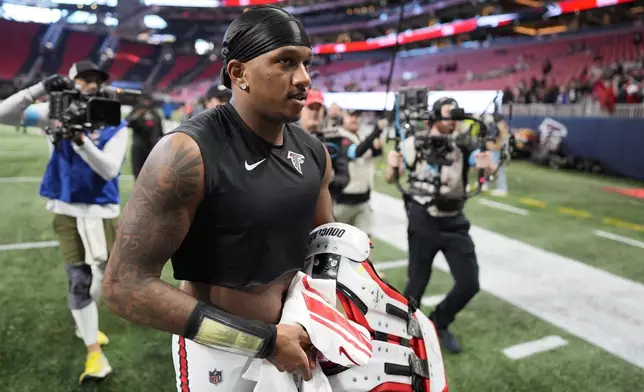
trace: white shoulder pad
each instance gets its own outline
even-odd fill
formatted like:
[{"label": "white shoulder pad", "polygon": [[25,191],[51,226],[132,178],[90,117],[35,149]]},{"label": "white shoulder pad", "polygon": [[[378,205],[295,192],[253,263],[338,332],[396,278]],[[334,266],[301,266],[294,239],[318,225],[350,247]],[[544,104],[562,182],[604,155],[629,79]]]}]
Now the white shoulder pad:
[{"label": "white shoulder pad", "polygon": [[367,234],[361,230],[353,226],[342,223],[330,223],[315,228],[310,234],[307,254],[307,258],[318,254],[329,253],[340,255],[357,262],[365,261],[369,256],[371,247],[371,243]]}]

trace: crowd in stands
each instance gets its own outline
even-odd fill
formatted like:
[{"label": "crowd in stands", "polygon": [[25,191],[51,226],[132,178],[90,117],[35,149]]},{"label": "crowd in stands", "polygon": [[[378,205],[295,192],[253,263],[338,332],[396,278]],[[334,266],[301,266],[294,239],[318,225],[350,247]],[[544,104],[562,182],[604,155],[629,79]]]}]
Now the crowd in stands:
[{"label": "crowd in stands", "polygon": [[583,68],[580,75],[571,79],[565,85],[560,85],[553,79],[549,78],[553,68],[553,64],[549,59],[544,62],[542,72],[542,78],[538,79],[534,77],[528,82],[523,80],[514,88],[506,87],[504,91],[504,103],[518,103],[571,104],[580,103],[589,99],[596,99],[606,111],[612,112],[616,104],[635,104],[644,102],[644,49],[640,32],[633,35],[633,44],[636,48],[638,53],[636,58],[620,62],[614,62],[605,66],[603,55],[598,52],[592,53],[592,63],[588,66]]},{"label": "crowd in stands", "polygon": [[[421,52],[397,55],[390,87],[391,92],[406,86],[427,85],[434,90],[479,90],[504,89],[504,101],[516,103],[573,104],[598,101],[605,110],[612,112],[617,103],[642,104],[644,96],[644,49],[641,27],[631,26],[605,31],[577,32],[559,37],[551,36],[527,40],[519,38],[501,43],[491,39],[473,49],[465,45]],[[218,79],[221,61],[200,56],[179,54],[166,58],[156,73],[152,71],[164,52],[156,51],[152,45],[123,42],[112,60],[107,63],[113,80],[131,80],[138,75],[145,79],[152,74],[157,91],[168,92],[170,100],[177,102],[193,101],[205,94],[207,88]],[[339,92],[384,91],[388,85],[391,62],[389,53],[378,52],[345,60],[341,54],[316,58],[313,69],[315,75],[314,86],[324,91]],[[65,73],[69,63],[87,55],[102,38],[88,33],[71,32],[65,36],[65,43],[75,43],[62,51],[59,62],[29,74],[32,83],[53,72]],[[33,62],[28,49],[22,48],[20,59],[0,65],[0,100],[28,84],[25,65]],[[36,38],[39,30],[35,27],[29,33]],[[5,42],[0,46],[10,52]]]},{"label": "crowd in stands", "polygon": [[[644,49],[641,31],[615,34],[602,34],[586,37],[538,42],[528,45],[491,49],[486,52],[472,51],[440,56],[422,56],[397,60],[392,89],[410,85],[428,85],[435,90],[449,89],[454,90],[496,89],[504,87],[504,101],[525,104],[539,103],[550,104],[571,104],[598,101],[603,109],[612,112],[617,103],[642,103],[644,90]],[[328,91],[367,91],[382,90],[386,87],[389,62],[385,61],[375,64],[366,64],[361,68],[351,69],[324,77],[319,83]]]}]

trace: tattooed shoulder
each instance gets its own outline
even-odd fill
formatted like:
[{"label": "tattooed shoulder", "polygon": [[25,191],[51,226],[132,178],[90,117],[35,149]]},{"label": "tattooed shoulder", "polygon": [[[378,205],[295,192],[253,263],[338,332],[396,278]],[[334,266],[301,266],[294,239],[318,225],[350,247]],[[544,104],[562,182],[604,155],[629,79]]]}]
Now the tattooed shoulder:
[{"label": "tattooed shoulder", "polygon": [[121,219],[113,251],[115,263],[153,267],[149,272],[157,272],[173,254],[182,242],[189,229],[195,212],[203,196],[204,182],[204,166],[199,148],[195,141],[186,134],[176,133],[163,138],[155,147],[147,159],[136,182]]},{"label": "tattooed shoulder", "polygon": [[[160,140],[147,159],[141,171],[137,187],[153,193],[157,201],[163,201],[168,204],[189,202],[185,199],[199,199],[203,197],[204,167],[199,147],[191,137],[182,133],[175,133]],[[160,205],[159,207],[168,207],[168,205]]]}]

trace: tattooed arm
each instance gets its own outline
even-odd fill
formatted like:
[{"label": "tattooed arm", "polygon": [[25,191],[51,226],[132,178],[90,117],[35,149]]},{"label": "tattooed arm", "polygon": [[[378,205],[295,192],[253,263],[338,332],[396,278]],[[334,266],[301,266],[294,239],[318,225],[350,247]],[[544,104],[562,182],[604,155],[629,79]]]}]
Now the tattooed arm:
[{"label": "tattooed arm", "polygon": [[134,186],[120,222],[115,243],[111,252],[104,279],[104,296],[107,306],[116,314],[130,321],[179,335],[183,334],[188,320],[197,304],[197,300],[180,290],[160,280],[160,275],[164,265],[180,245],[189,229],[196,210],[204,195],[204,166],[199,147],[191,137],[182,133],[175,133],[164,138],[157,144],[147,159]]},{"label": "tattooed arm", "polygon": [[329,154],[325,147],[324,151],[326,155],[326,167],[324,176],[320,190],[320,192],[316,208],[314,227],[317,227],[324,224],[335,222],[333,215],[332,200],[329,189],[329,185],[333,178],[333,172],[331,159]]},{"label": "tattooed arm", "polygon": [[113,312],[130,321],[185,337],[203,345],[249,357],[268,358],[280,369],[301,374],[306,381],[311,379],[309,360],[303,348],[310,346],[309,337],[301,326],[282,325],[276,326],[253,320],[247,320],[200,301],[160,280],[161,269],[180,245],[188,231],[197,208],[204,196],[204,165],[199,148],[192,138],[182,133],[175,133],[159,141],[145,162],[126,207],[117,233],[117,237],[106,270],[103,289],[106,304]]}]

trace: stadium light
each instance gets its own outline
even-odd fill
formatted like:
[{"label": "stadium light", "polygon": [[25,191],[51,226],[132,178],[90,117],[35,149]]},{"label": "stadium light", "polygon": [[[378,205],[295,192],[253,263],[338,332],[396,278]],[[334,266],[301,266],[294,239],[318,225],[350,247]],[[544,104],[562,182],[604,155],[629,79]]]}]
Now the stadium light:
[{"label": "stadium light", "polygon": [[180,0],[141,0],[144,6],[167,6],[186,7],[205,8],[228,7],[251,6],[280,3],[285,0]]},{"label": "stadium light", "polygon": [[172,0],[141,0],[145,6],[173,6],[196,7],[219,7],[219,0],[186,0],[182,1]]},{"label": "stadium light", "polygon": [[20,22],[31,22],[49,24],[58,22],[63,16],[62,10],[28,6],[8,3],[2,4],[2,14],[3,18]]},{"label": "stadium light", "polygon": [[67,22],[71,24],[95,24],[97,21],[97,15],[95,14],[84,11],[75,11],[67,18]]},{"label": "stadium light", "polygon": [[111,27],[118,26],[119,22],[118,19],[110,15],[106,15],[104,18],[103,22],[105,25],[106,26]]},{"label": "stadium light", "polygon": [[197,54],[202,55],[203,55],[214,49],[214,44],[205,40],[201,39],[197,39],[195,42],[195,50]]},{"label": "stadium light", "polygon": [[69,4],[74,5],[89,6],[93,4],[101,6],[117,7],[118,3],[118,0],[49,0],[53,3],[58,4]]},{"label": "stadium light", "polygon": [[175,36],[171,34],[152,34],[147,40],[148,43],[152,44],[171,43],[176,41],[176,36]]},{"label": "stadium light", "polygon": [[168,26],[166,21],[162,18],[157,15],[145,15],[144,20],[144,24],[147,28],[159,30],[165,29]]}]

